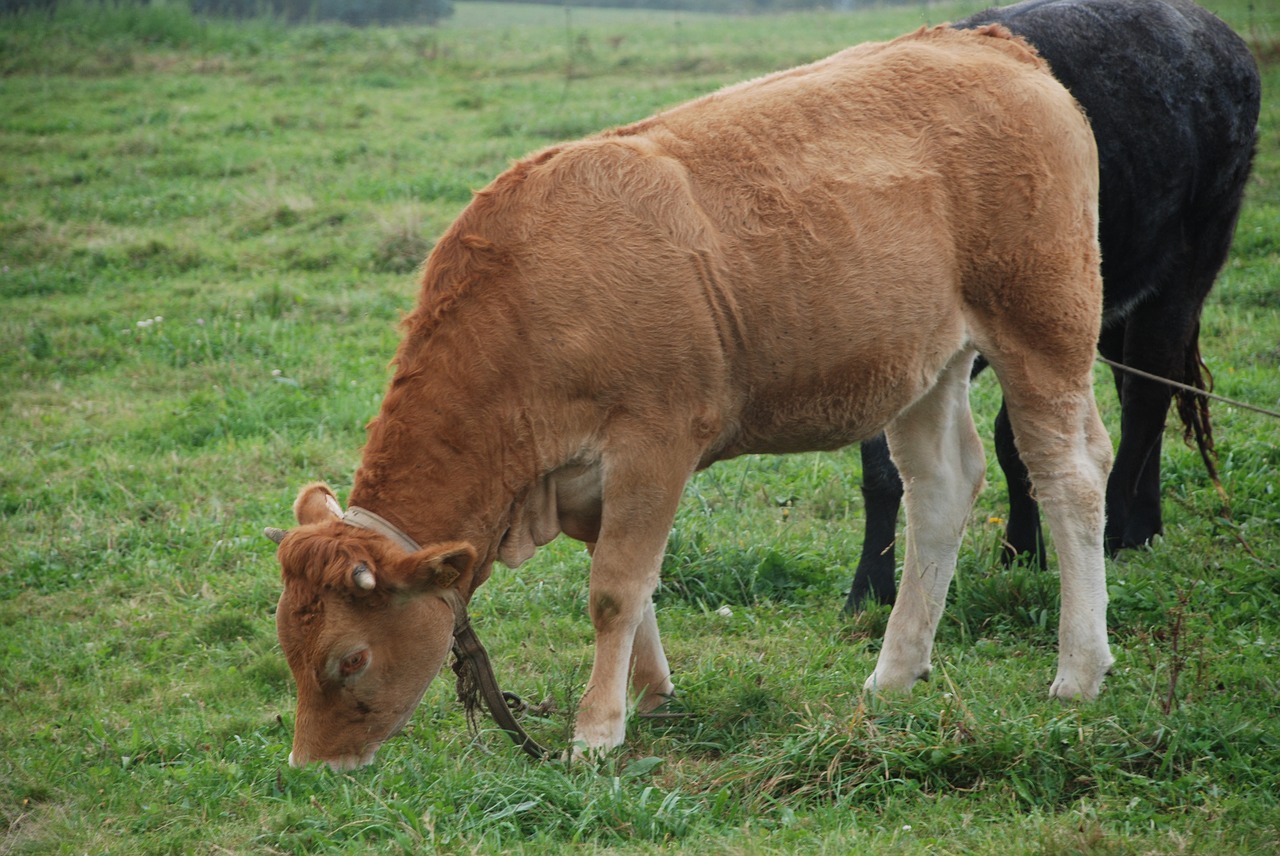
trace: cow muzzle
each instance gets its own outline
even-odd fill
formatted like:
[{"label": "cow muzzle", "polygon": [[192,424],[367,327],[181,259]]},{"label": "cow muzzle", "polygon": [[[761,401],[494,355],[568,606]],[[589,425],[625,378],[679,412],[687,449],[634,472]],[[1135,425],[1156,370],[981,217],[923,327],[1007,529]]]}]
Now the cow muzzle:
[{"label": "cow muzzle", "polygon": [[293,768],[301,768],[315,762],[322,762],[326,764],[335,772],[345,772],[355,770],[370,764],[380,744],[373,744],[365,750],[363,754],[355,754],[343,755],[329,759],[321,759],[312,757],[295,749],[288,755],[288,765]]}]

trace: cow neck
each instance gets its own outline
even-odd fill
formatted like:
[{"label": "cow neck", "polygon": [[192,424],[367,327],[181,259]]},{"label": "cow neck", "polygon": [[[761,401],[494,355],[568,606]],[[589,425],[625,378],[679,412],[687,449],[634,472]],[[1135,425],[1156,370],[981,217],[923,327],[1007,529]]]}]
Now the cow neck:
[{"label": "cow neck", "polygon": [[[458,252],[462,269],[454,270],[431,255],[418,308],[405,323],[406,331],[393,361],[397,368],[378,415],[368,426],[367,441],[348,502],[385,518],[421,545],[464,540],[475,547],[481,559],[476,584],[483,580],[507,525],[513,500],[533,480],[532,437],[525,426],[517,424],[523,398],[522,359],[502,344],[517,341],[503,325],[504,313],[491,311],[493,291],[459,281],[476,260],[443,238],[441,244]],[[440,296],[469,288],[466,300],[452,302]]]},{"label": "cow neck", "polygon": [[419,391],[394,385],[378,417],[369,426],[368,439],[349,499],[349,504],[380,518],[417,545],[465,540],[478,551],[481,563],[476,585],[486,576],[485,569],[496,553],[496,546],[506,527],[514,497],[529,476],[521,466],[512,467],[515,457],[505,443],[501,420],[491,407],[487,413],[468,412],[441,406],[440,402],[477,400],[464,394],[436,389],[431,396],[434,406],[422,409]]}]

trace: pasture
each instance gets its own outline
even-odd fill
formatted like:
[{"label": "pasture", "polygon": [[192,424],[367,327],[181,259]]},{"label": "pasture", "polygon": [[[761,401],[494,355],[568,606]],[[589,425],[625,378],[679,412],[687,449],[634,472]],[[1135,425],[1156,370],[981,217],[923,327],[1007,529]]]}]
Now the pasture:
[{"label": "pasture", "polygon": [[[862,530],[858,452],[740,459],[704,471],[690,484],[668,547],[656,608],[685,719],[630,721],[626,746],[597,766],[532,763],[483,720],[474,736],[445,676],[432,685],[406,732],[381,748],[373,767],[345,774],[286,766],[295,697],[273,627],[280,572],[261,527],[287,525],[297,487],[324,478],[345,500],[369,418],[376,415],[422,256],[470,197],[513,159],[546,144],[635,119],[718,86],[974,12],[987,4],[961,2],[750,18],[463,2],[439,29],[201,24],[167,3],[3,20],[0,43],[0,605],[0,853],[624,852],[751,853],[1273,853],[1280,829],[1280,422],[1221,402],[1213,407],[1224,499],[1171,423],[1163,458],[1166,534],[1152,546],[1108,561],[1111,647],[1118,661],[1097,703],[1070,706],[1048,699],[1058,616],[1056,576],[998,563],[1005,490],[992,451],[934,652],[934,678],[903,700],[862,697],[888,611],[841,616]],[[1206,2],[1249,39],[1263,62],[1262,137],[1232,256],[1207,304],[1200,343],[1221,395],[1280,410],[1280,10],[1270,3]],[[515,572],[498,567],[470,607],[504,688],[547,706],[525,723],[541,742],[564,742],[591,661],[584,548],[560,538]],[[985,441],[999,400],[990,372],[974,383],[974,412]],[[1115,439],[1117,407],[1107,372],[1098,367],[1098,400]]]}]

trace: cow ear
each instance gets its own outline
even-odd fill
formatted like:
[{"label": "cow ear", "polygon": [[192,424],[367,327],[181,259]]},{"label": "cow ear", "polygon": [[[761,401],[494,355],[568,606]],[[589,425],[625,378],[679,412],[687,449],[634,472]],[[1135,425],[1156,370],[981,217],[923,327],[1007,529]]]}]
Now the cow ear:
[{"label": "cow ear", "polygon": [[402,565],[404,583],[415,588],[433,587],[440,588],[455,588],[472,573],[477,557],[477,550],[466,542],[449,542],[426,547],[408,556]]},{"label": "cow ear", "polygon": [[301,489],[293,506],[293,510],[298,523],[304,525],[325,522],[329,520],[342,518],[343,511],[333,491],[325,484],[318,482],[307,485]]}]

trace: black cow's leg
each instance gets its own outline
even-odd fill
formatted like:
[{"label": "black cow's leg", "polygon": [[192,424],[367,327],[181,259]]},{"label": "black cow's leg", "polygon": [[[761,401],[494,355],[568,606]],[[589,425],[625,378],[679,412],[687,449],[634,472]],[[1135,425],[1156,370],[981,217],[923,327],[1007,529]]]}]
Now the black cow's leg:
[{"label": "black cow's leg", "polygon": [[1006,565],[1022,557],[1029,557],[1041,570],[1048,565],[1038,505],[1033,497],[1030,477],[1026,466],[1018,454],[1007,408],[1003,403],[995,421],[994,438],[996,455],[1007,482],[1009,502],[1009,513],[1006,525],[1005,541],[1002,551],[1002,559]]},{"label": "black cow's leg", "polygon": [[[1117,347],[1115,337],[1104,335],[1104,353],[1126,365],[1193,386],[1201,385],[1198,358],[1199,322],[1205,300],[1229,252],[1251,159],[1251,149],[1243,145],[1250,137],[1251,119],[1232,141],[1223,141],[1225,160],[1209,174],[1213,181],[1198,188],[1194,207],[1187,209],[1178,225],[1176,240],[1168,240],[1162,273],[1152,273],[1160,285],[1157,298],[1137,306],[1125,320],[1122,348]],[[1161,438],[1173,392],[1167,385],[1126,374],[1116,380],[1121,390],[1122,421],[1120,446],[1108,485],[1106,542],[1110,550],[1143,545],[1162,532],[1159,477]],[[1200,416],[1199,429],[1208,435],[1207,413]],[[1249,111],[1241,106],[1236,116],[1247,116]]]},{"label": "black cow's leg", "polygon": [[1161,438],[1170,401],[1167,388],[1149,381],[1125,381],[1121,421],[1121,439],[1116,455],[1116,463],[1108,483],[1107,498],[1108,517],[1106,529],[1106,547],[1110,553],[1144,544],[1163,531],[1159,502],[1145,502],[1141,514],[1137,515],[1140,487],[1152,484],[1152,475],[1145,472],[1154,456],[1157,462],[1152,468],[1155,482],[1158,486],[1158,459]]},{"label": "black cow's leg", "polygon": [[862,493],[864,497],[866,520],[861,556],[844,609],[848,614],[861,610],[870,594],[880,604],[893,604],[895,599],[895,544],[898,513],[903,495],[901,478],[891,458],[885,434],[860,444],[863,475]]},{"label": "black cow's leg", "polygon": [[[1159,457],[1162,437],[1172,394],[1169,386],[1118,370],[1117,378],[1121,407],[1121,437],[1107,489],[1106,548],[1112,553],[1124,548],[1141,546],[1163,531],[1159,497]],[[1174,313],[1160,311],[1173,300],[1142,306],[1128,318],[1124,327],[1122,363],[1161,377],[1179,379],[1187,345],[1186,318],[1165,317]],[[1103,353],[1110,357],[1114,346],[1106,346]]]},{"label": "black cow's leg", "polygon": [[1121,539],[1120,548],[1128,548],[1148,544],[1157,535],[1163,533],[1163,523],[1161,503],[1161,461],[1162,435],[1157,435],[1147,458],[1142,467],[1134,488],[1128,511],[1128,516]]}]

